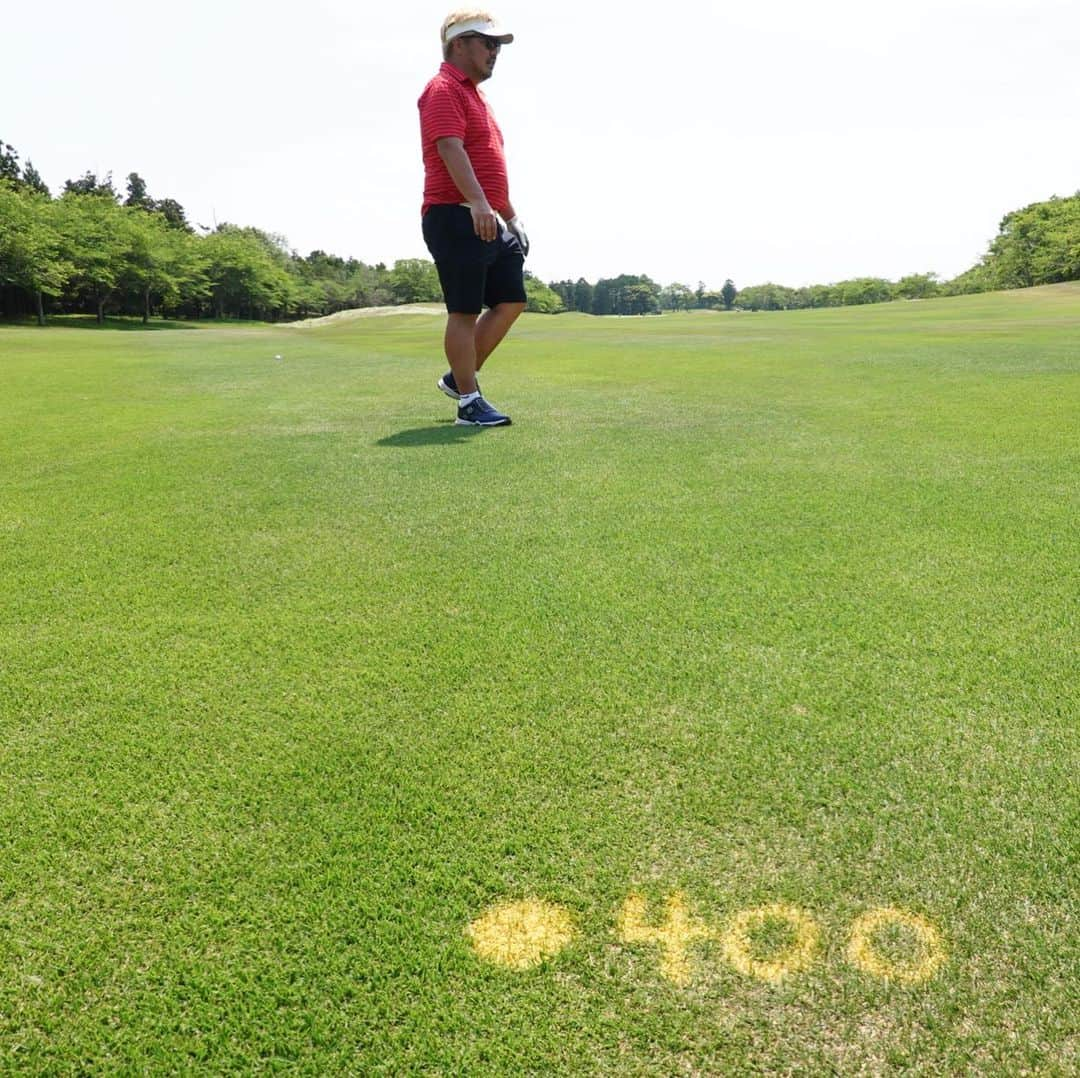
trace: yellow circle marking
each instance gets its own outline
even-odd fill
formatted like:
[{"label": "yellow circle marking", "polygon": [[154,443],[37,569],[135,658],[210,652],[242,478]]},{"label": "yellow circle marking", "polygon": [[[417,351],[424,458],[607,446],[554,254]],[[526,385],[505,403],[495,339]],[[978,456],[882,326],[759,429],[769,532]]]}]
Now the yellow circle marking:
[{"label": "yellow circle marking", "polygon": [[477,954],[486,961],[514,969],[523,970],[535,966],[564,949],[572,940],[574,931],[570,915],[565,908],[535,899],[527,899],[519,902],[503,903],[493,907],[469,925],[467,930]]},{"label": "yellow circle marking", "polygon": [[[820,928],[809,914],[795,907],[782,904],[773,904],[739,912],[733,917],[721,938],[721,945],[725,956],[740,973],[774,983],[791,974],[807,969],[813,961],[820,935]],[[765,925],[769,921],[785,921],[792,927],[796,937],[787,949],[769,960],[760,960],[753,957],[750,932]]]},{"label": "yellow circle marking", "polygon": [[[941,934],[928,920],[916,914],[893,908],[878,908],[861,915],[854,923],[847,951],[848,959],[853,965],[874,976],[907,984],[917,984],[929,980],[945,962],[946,956]],[[882,956],[874,942],[875,933],[890,924],[906,928],[918,938],[925,952],[921,960],[908,963],[892,962]]]}]

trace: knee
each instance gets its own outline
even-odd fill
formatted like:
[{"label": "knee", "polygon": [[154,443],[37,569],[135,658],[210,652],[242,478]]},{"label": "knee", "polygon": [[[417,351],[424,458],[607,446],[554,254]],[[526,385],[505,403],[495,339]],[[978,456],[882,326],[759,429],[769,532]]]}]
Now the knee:
[{"label": "knee", "polygon": [[498,305],[498,309],[511,319],[515,319],[521,315],[525,310],[527,305],[525,302],[506,302]]}]

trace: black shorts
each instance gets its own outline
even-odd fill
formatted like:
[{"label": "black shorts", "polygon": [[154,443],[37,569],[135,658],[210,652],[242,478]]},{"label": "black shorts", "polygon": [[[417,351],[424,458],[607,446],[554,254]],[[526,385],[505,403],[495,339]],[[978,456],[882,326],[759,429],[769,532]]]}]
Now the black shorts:
[{"label": "black shorts", "polygon": [[482,241],[474,232],[471,210],[466,205],[432,205],[423,216],[423,236],[437,268],[448,313],[479,314],[484,306],[492,307],[505,302],[526,303],[523,274],[524,254],[516,238],[504,227],[496,240]]}]

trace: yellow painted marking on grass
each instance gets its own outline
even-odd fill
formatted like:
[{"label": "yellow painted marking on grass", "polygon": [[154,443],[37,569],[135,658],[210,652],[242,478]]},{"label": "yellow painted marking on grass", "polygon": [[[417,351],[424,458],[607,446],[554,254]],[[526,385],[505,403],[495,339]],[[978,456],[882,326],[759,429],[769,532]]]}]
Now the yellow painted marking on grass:
[{"label": "yellow painted marking on grass", "polygon": [[[917,984],[930,980],[945,961],[946,955],[941,933],[928,921],[919,915],[894,908],[878,908],[861,915],[854,923],[847,951],[848,960],[859,969],[878,977],[906,984]],[[893,962],[882,956],[874,942],[874,933],[887,926],[898,926],[911,932],[917,937],[925,952],[921,960],[909,963]]]},{"label": "yellow painted marking on grass", "polygon": [[680,986],[688,985],[690,978],[690,969],[687,946],[696,940],[709,938],[712,934],[705,925],[688,913],[684,893],[676,892],[669,896],[666,903],[666,920],[658,927],[650,926],[647,921],[648,903],[643,896],[632,894],[625,900],[618,917],[617,930],[620,940],[629,943],[649,943],[658,945],[662,950],[660,969],[662,976]]},{"label": "yellow painted marking on grass", "polygon": [[[821,932],[814,919],[807,913],[795,907],[782,904],[773,904],[739,912],[731,920],[721,938],[724,955],[739,972],[774,984],[791,974],[807,969],[813,961]],[[762,927],[769,921],[784,921],[794,930],[795,938],[789,947],[768,961],[753,957],[750,933],[753,929]]]},{"label": "yellow painted marking on grass", "polygon": [[527,899],[519,902],[503,903],[493,907],[468,926],[467,932],[478,955],[487,961],[517,970],[528,969],[557,954],[572,941],[574,930],[569,911],[562,907],[534,899]]}]

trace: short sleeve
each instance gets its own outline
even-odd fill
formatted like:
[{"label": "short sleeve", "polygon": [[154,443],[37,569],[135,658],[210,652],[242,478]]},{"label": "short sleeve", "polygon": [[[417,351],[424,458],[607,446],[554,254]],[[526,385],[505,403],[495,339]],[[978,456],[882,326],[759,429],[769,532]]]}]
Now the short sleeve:
[{"label": "short sleeve", "polygon": [[421,133],[422,140],[427,144],[442,138],[459,138],[464,140],[466,132],[466,108],[460,92],[454,87],[443,79],[435,79],[426,87],[418,103],[420,113]]}]

